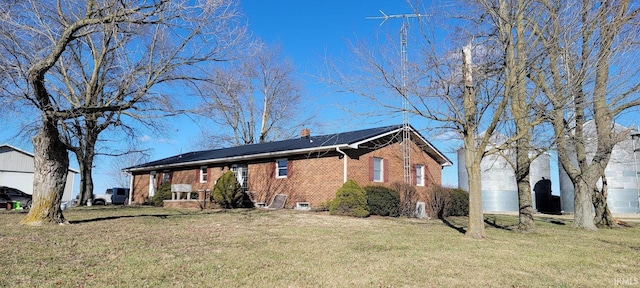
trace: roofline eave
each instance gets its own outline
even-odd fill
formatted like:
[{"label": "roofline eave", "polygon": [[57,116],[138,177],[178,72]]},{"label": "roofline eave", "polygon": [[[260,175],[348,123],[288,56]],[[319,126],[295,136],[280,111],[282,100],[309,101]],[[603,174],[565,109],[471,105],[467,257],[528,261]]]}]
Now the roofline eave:
[{"label": "roofline eave", "polygon": [[339,144],[341,145],[336,145],[302,149],[282,151],[257,154],[237,156],[228,157],[187,162],[163,165],[159,165],[144,167],[125,169],[121,171],[128,172],[136,172],[151,171],[170,168],[194,166],[208,164],[215,164],[233,162],[242,160],[265,159],[277,157],[308,153],[332,151],[338,148],[352,148],[347,144]]},{"label": "roofline eave", "polygon": [[443,167],[453,166],[453,163],[443,154],[428,141],[422,137],[418,132],[414,133],[424,144],[428,146],[430,150],[436,154],[442,161],[438,161],[442,168]]},{"label": "roofline eave", "polygon": [[[412,133],[420,139],[424,144],[428,146],[428,147],[439,159],[435,159],[438,163],[442,167],[452,166],[453,164],[449,159],[436,148],[428,141],[423,137],[411,126],[409,126]],[[382,134],[353,143],[348,146],[351,148],[356,149],[362,144],[380,138],[396,133],[400,132],[403,127],[399,127],[399,128],[392,130]]]}]

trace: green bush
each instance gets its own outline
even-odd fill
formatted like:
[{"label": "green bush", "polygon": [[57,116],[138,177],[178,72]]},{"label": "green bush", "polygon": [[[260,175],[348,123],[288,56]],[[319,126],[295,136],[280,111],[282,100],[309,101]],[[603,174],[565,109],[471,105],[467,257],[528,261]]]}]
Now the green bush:
[{"label": "green bush", "polygon": [[366,193],[367,205],[369,209],[371,215],[389,216],[394,217],[398,217],[400,213],[400,194],[396,191],[390,188],[382,186],[368,186],[363,188]]},{"label": "green bush", "polygon": [[319,203],[317,206],[313,207],[313,211],[318,212],[322,212],[331,210],[330,209],[330,205],[332,201],[330,200],[328,201]]},{"label": "green bush", "polygon": [[163,206],[163,201],[172,199],[171,187],[171,183],[163,183],[158,189],[154,195],[151,200],[153,206]]},{"label": "green bush", "polygon": [[468,216],[469,212],[469,193],[461,189],[450,189],[450,197],[449,202],[447,206],[446,215],[449,216]]},{"label": "green bush", "polygon": [[336,198],[330,202],[330,214],[335,215],[340,215],[358,217],[367,217],[369,214],[365,190],[359,186],[354,180],[348,180],[336,193]]},{"label": "green bush", "polygon": [[213,201],[217,203],[222,208],[239,208],[244,207],[244,202],[245,194],[242,188],[235,175],[232,171],[228,171],[219,178],[214,186],[213,193],[212,192]]},{"label": "green bush", "polygon": [[439,186],[435,186],[429,192],[428,207],[429,213],[432,217],[436,217],[440,219],[450,216],[468,216],[469,202],[469,196],[467,192],[461,189],[456,189]]}]

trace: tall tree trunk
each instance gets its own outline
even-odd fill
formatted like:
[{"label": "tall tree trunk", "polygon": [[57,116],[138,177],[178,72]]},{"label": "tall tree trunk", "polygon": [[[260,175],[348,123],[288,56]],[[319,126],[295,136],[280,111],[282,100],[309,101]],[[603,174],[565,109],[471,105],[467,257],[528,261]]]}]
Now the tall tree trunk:
[{"label": "tall tree trunk", "polygon": [[60,140],[59,133],[55,124],[45,120],[40,130],[32,139],[34,150],[34,185],[32,207],[28,214],[21,222],[22,224],[35,225],[40,225],[46,223],[66,223],[60,205],[65,188],[69,165],[68,153],[66,147]]},{"label": "tall tree trunk", "polygon": [[[516,5],[515,16],[516,21],[515,30],[516,34],[515,47],[510,47],[508,55],[511,60],[505,72],[509,78],[507,84],[511,85],[513,82],[513,88],[508,90],[513,94],[504,96],[512,98],[511,109],[515,122],[517,135],[523,134],[523,136],[516,141],[516,159],[515,176],[517,181],[519,213],[519,220],[518,229],[523,232],[534,230],[535,224],[533,217],[534,211],[532,205],[530,178],[530,171],[531,159],[529,156],[532,137],[532,127],[529,114],[531,110],[530,102],[528,98],[526,87],[527,86],[526,67],[528,59],[525,32],[525,14],[527,9],[525,1],[519,0]],[[507,33],[511,38],[511,29]]]},{"label": "tall tree trunk", "polygon": [[576,179],[577,180],[574,184],[574,189],[575,193],[574,198],[574,216],[573,227],[591,230],[598,230],[594,223],[594,218],[592,196],[592,192],[596,185],[588,185],[581,176]]},{"label": "tall tree trunk", "polygon": [[79,166],[80,173],[81,177],[80,182],[79,201],[78,205],[85,206],[90,198],[93,202],[93,191],[92,168],[92,163],[93,159],[88,160],[84,158],[80,155],[77,155]]},{"label": "tall tree trunk", "polygon": [[79,205],[85,205],[89,199],[93,200],[94,185],[92,175],[92,168],[95,156],[95,147],[98,135],[91,132],[93,131],[97,131],[95,125],[91,125],[87,122],[87,128],[81,139],[84,140],[74,152],[78,161],[81,177],[80,182]]},{"label": "tall tree trunk", "polygon": [[[471,44],[462,48],[462,66],[464,86],[463,102],[465,118],[465,129],[463,138],[465,149],[465,166],[468,175],[469,195],[469,225],[466,235],[472,238],[477,239],[484,238],[484,222],[482,206],[481,176],[480,165],[486,144],[477,145],[476,141],[477,123],[476,93],[473,78]],[[488,131],[489,136],[493,131]]]},{"label": "tall tree trunk", "polygon": [[[516,145],[520,148],[516,150],[516,174],[518,194],[519,210],[519,218],[518,231],[531,231],[535,229],[535,223],[533,219],[534,211],[532,205],[532,201],[530,181],[530,160],[527,149],[521,149],[522,147],[520,143]],[[518,139],[517,142],[526,141],[528,142],[528,139]]]},{"label": "tall tree trunk", "polygon": [[264,93],[262,117],[261,118],[261,126],[260,130],[259,143],[261,143],[265,142],[266,138],[267,130],[267,123],[269,119],[269,106],[270,100],[268,96],[269,95],[267,89],[264,89],[263,93]]},{"label": "tall tree trunk", "polygon": [[476,153],[473,149],[465,149],[465,159],[471,159],[471,161],[467,160],[466,168],[468,177],[469,193],[469,226],[466,235],[476,239],[484,238],[484,221],[482,205],[481,180],[481,174],[480,165],[475,161]]},{"label": "tall tree trunk", "polygon": [[607,202],[607,198],[608,188],[606,176],[602,175],[602,190],[595,189],[593,192],[593,202],[595,210],[595,216],[594,221],[597,226],[618,227],[618,225],[614,219],[608,206]]}]

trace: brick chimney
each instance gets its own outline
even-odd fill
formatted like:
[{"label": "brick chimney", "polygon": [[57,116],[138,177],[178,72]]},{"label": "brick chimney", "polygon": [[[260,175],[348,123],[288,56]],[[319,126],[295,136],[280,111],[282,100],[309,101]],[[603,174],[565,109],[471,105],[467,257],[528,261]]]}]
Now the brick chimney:
[{"label": "brick chimney", "polygon": [[303,128],[300,133],[300,137],[303,138],[309,138],[310,136],[310,129],[306,128]]}]

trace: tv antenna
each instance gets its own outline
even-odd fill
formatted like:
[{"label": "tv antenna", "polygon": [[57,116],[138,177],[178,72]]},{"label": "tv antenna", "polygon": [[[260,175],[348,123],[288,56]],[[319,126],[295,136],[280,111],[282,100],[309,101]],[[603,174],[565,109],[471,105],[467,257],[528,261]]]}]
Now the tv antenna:
[{"label": "tv antenna", "polygon": [[428,16],[421,14],[393,14],[389,15],[380,10],[379,11],[383,16],[378,16],[366,17],[367,20],[382,19],[382,22],[378,25],[381,26],[389,19],[402,19],[402,25],[400,30],[401,68],[401,76],[402,80],[400,92],[402,96],[402,140],[403,162],[404,160],[403,168],[404,184],[411,184],[411,174],[410,147],[411,149],[409,116],[407,112],[409,104],[407,99],[408,95],[406,86],[407,82],[408,70],[407,66],[408,62],[407,49],[408,39],[408,19]]}]

